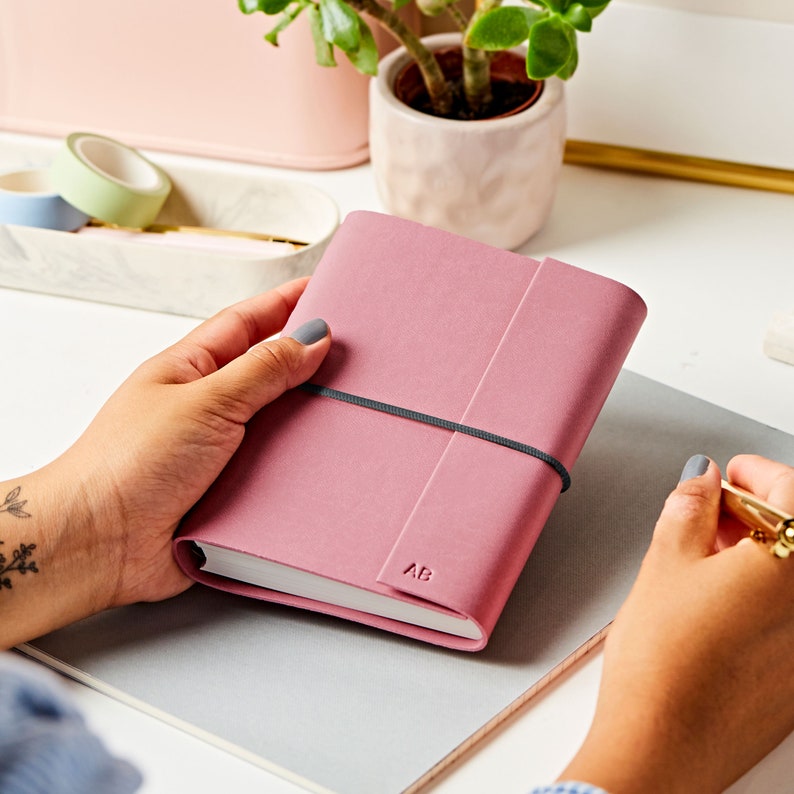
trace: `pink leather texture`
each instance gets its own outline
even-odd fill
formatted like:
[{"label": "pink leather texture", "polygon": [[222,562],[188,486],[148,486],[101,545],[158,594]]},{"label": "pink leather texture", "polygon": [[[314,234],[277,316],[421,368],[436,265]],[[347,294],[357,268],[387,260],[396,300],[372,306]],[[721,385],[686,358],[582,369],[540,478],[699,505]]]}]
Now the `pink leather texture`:
[{"label": "pink leather texture", "polygon": [[[197,580],[247,595],[334,614],[444,646],[472,651],[484,647],[561,490],[560,476],[550,465],[526,454],[465,435],[294,390],[260,412],[250,423],[243,445],[221,476],[183,523],[174,551],[182,567]],[[325,318],[334,334],[331,352],[311,382],[473,426],[537,447],[551,454],[571,469],[613,384],[646,314],[641,297],[622,284],[548,258],[542,262],[405,220],[369,212],[352,212],[339,227],[285,331],[315,317]],[[221,579],[196,569],[187,541],[198,538],[378,592],[469,617],[482,628],[483,640],[467,639]],[[434,572],[429,579],[405,573],[413,566]]]}]

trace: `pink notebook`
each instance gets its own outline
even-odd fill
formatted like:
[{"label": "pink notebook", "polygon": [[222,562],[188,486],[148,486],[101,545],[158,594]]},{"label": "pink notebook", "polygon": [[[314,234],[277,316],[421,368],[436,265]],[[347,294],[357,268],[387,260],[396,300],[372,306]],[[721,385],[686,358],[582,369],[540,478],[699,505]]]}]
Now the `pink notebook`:
[{"label": "pink notebook", "polygon": [[641,297],[620,283],[550,259],[538,261],[405,220],[369,212],[353,212],[340,226],[284,331],[288,332],[307,320],[320,316],[332,326],[333,348],[306,390],[295,389],[264,409],[250,422],[243,444],[214,485],[184,520],[174,545],[181,567],[198,582],[240,594],[326,613],[449,647],[473,651],[484,647],[615,380],[647,311]]}]

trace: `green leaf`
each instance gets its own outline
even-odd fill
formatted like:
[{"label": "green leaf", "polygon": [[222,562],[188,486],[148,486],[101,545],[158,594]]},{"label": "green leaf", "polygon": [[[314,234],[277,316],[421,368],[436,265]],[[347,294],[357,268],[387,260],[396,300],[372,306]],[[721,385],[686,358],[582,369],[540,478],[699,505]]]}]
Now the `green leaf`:
[{"label": "green leaf", "polygon": [[259,0],[238,0],[238,7],[241,12],[245,14],[251,14],[261,9]]},{"label": "green leaf", "polygon": [[306,3],[299,3],[294,5],[285,12],[274,27],[264,36],[265,40],[274,46],[278,46],[278,35],[289,26],[305,7]]},{"label": "green leaf", "polygon": [[319,4],[324,38],[337,46],[346,53],[355,52],[361,44],[361,37],[358,14],[342,0],[319,0]]},{"label": "green leaf", "polygon": [[409,4],[410,4],[411,0],[394,0],[392,4],[394,9],[395,10],[399,10]]},{"label": "green leaf", "polygon": [[325,67],[333,67],[337,65],[333,51],[333,46],[325,40],[323,32],[322,22],[320,13],[316,5],[311,4],[307,11],[309,19],[310,29],[314,45],[315,59],[318,65]]},{"label": "green leaf", "polygon": [[553,15],[534,25],[531,32],[527,56],[527,74],[533,79],[539,80],[548,78],[556,74],[565,67],[573,51],[572,37],[576,35],[574,29],[558,15]]},{"label": "green leaf", "polygon": [[572,43],[573,47],[571,55],[565,65],[557,72],[556,76],[564,80],[570,79],[573,75],[578,65],[578,47],[574,38]]},{"label": "green leaf", "polygon": [[524,42],[527,38],[533,25],[548,14],[547,13],[522,6],[501,6],[483,14],[472,26],[467,33],[465,42],[467,46],[477,49],[496,51],[514,47]]},{"label": "green leaf", "polygon": [[370,28],[364,20],[359,16],[361,42],[359,48],[353,52],[346,53],[347,57],[356,69],[363,74],[371,76],[375,76],[378,70],[379,54],[375,40]]},{"label": "green leaf", "polygon": [[589,32],[592,27],[592,19],[589,13],[583,5],[577,2],[570,6],[563,16],[566,21],[570,23],[572,27],[581,32]]},{"label": "green leaf", "polygon": [[268,15],[274,15],[280,13],[289,5],[292,0],[238,0],[238,5],[241,11],[246,14],[251,14],[257,11],[261,11]]},{"label": "green leaf", "polygon": [[278,46],[278,35],[291,24],[304,8],[309,4],[309,0],[302,0],[302,2],[296,3],[284,13],[278,22],[264,37],[266,41],[275,46]]},{"label": "green leaf", "polygon": [[599,15],[608,7],[608,3],[593,7],[587,6],[591,19],[595,19]]}]

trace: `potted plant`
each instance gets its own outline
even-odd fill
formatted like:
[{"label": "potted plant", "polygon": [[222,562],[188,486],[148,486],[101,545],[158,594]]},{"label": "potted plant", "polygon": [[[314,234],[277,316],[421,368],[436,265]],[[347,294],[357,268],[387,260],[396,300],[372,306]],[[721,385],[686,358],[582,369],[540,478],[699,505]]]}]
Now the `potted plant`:
[{"label": "potted plant", "polygon": [[[259,11],[280,17],[265,39],[276,46],[279,34],[305,11],[313,35],[317,63],[333,67],[339,49],[359,71],[373,76],[370,94],[370,154],[380,196],[387,211],[508,248],[518,247],[543,225],[552,207],[566,137],[563,81],[572,77],[578,65],[577,34],[590,31],[594,18],[607,7],[609,0],[518,0],[520,4],[503,5],[502,0],[482,0],[467,19],[456,0],[394,0],[390,8],[374,0],[237,0],[244,14]],[[399,10],[413,1],[424,15],[449,14],[460,32],[421,38],[400,18]],[[403,46],[381,60],[365,15],[387,29]]]}]

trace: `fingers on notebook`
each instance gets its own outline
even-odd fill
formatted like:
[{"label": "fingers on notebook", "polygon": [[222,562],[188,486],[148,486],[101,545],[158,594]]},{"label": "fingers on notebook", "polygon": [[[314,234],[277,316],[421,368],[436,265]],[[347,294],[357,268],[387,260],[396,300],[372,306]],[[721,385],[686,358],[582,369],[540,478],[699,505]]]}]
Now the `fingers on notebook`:
[{"label": "fingers on notebook", "polygon": [[330,347],[331,341],[329,332],[312,344],[303,344],[291,338],[285,338],[263,342],[253,346],[243,355],[231,362],[211,377],[213,387],[219,388],[227,399],[246,408],[243,421],[247,421],[259,409],[274,400],[286,391],[308,380],[318,369]]},{"label": "fingers on notebook", "polygon": [[177,346],[192,360],[201,375],[206,375],[224,366],[243,354],[251,347],[281,331],[305,288],[309,279],[301,278],[287,283],[279,287],[228,307],[204,322],[187,335]]}]

